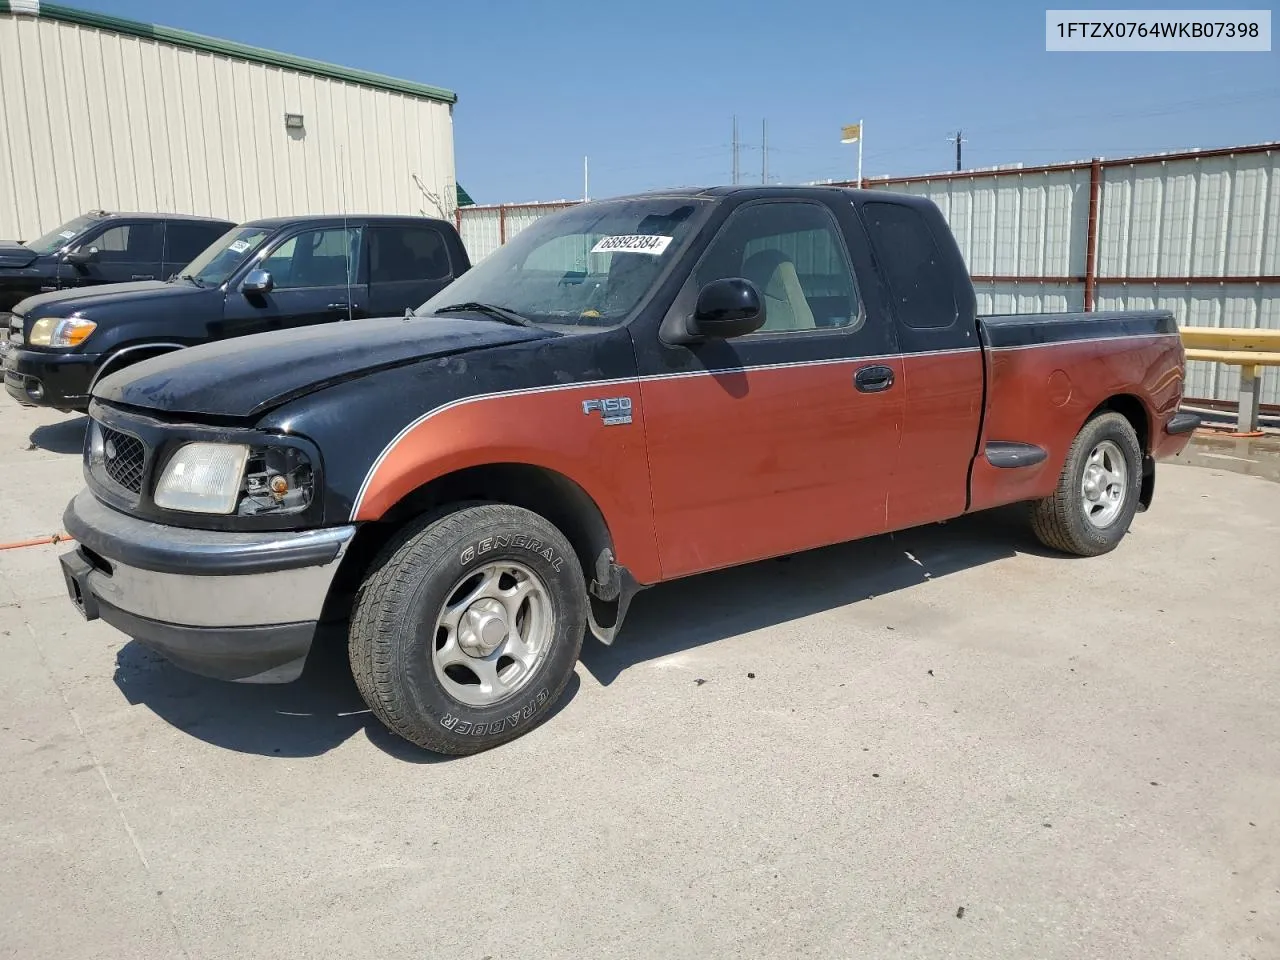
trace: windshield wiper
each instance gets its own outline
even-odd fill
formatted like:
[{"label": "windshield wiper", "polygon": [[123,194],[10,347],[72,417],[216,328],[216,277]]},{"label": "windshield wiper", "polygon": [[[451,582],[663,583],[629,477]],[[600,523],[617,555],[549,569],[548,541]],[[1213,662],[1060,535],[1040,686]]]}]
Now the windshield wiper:
[{"label": "windshield wiper", "polygon": [[179,274],[175,276],[177,279],[190,281],[198,287],[203,288],[206,286],[205,282],[195,275],[189,274]]},{"label": "windshield wiper", "polygon": [[442,307],[434,311],[432,315],[437,316],[443,313],[462,312],[475,312],[514,326],[527,327],[533,328],[537,326],[534,322],[516,312],[503,307],[481,302],[471,301]]}]

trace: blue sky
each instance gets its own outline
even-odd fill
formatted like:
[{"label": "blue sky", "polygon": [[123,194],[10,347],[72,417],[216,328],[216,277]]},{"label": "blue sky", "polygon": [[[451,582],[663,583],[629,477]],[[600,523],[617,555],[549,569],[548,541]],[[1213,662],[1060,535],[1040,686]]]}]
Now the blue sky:
[{"label": "blue sky", "polygon": [[760,182],[760,120],[768,119],[770,178],[788,183],[854,175],[857,148],[839,143],[840,125],[865,119],[864,175],[921,173],[953,167],[952,131],[963,128],[965,167],[1015,162],[1038,163],[1280,139],[1280,52],[1241,54],[1044,52],[1044,5],[1000,0],[974,5],[938,0],[861,5],[833,0],[645,0],[630,2],[364,0],[186,3],[159,0],[72,0],[75,6],[195,31],[442,86],[457,91],[455,130],[458,180],[480,203],[580,197],[583,155],[591,157],[591,194],[601,196],[663,186],[730,182],[732,114],[739,116],[743,179]]}]

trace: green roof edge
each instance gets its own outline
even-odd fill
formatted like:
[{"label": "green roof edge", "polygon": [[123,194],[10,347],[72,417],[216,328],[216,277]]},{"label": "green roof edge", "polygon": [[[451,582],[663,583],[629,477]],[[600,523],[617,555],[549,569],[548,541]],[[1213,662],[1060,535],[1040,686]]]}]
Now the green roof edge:
[{"label": "green roof edge", "polygon": [[305,73],[451,104],[457,101],[456,93],[446,89],[269,50],[242,43],[210,37],[178,29],[155,25],[52,3],[33,4],[0,0],[0,14],[29,15],[106,30],[192,49]]}]

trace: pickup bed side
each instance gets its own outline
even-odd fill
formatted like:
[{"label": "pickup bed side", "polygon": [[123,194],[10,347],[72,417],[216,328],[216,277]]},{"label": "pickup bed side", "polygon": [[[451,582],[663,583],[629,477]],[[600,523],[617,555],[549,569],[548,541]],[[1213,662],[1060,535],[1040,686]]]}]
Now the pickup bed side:
[{"label": "pickup bed side", "polygon": [[[1183,350],[1173,316],[1165,311],[1142,313],[991,316],[979,319],[985,350],[986,412],[971,481],[969,510],[977,510],[1052,495],[1073,439],[1090,416],[1104,406],[1124,415],[1133,425],[1145,457],[1144,472],[1150,472],[1152,460],[1178,452],[1187,440],[1166,430],[1182,399]],[[1014,462],[1009,455],[1009,444],[1020,445],[1026,462]]]}]

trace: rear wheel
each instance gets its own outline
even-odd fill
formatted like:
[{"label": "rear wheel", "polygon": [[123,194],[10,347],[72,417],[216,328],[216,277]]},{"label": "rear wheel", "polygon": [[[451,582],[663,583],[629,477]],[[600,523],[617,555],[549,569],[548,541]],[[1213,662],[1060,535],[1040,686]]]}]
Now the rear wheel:
[{"label": "rear wheel", "polygon": [[1125,417],[1116,413],[1105,413],[1092,419],[1083,427],[1071,446],[1054,495],[1032,504],[1032,528],[1040,541],[1051,548],[1082,556],[1096,556],[1114,549],[1127,532],[1137,510],[1142,481],[1142,450],[1133,427]]},{"label": "rear wheel", "polygon": [[356,682],[369,708],[391,730],[421,747],[447,754],[471,754],[524,735],[544,719],[574,670],[586,627],[585,583],[578,559],[560,531],[539,515],[506,504],[470,506],[439,518],[424,518],[406,528],[379,556],[357,594],[349,637],[349,653]]}]

